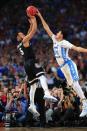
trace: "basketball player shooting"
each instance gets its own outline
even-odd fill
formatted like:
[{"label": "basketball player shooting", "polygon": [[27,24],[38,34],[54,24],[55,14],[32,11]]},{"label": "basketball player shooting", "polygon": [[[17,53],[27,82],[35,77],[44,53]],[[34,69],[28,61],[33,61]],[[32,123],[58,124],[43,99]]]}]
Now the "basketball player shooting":
[{"label": "basketball player shooting", "polygon": [[45,74],[44,70],[43,69],[40,65],[39,66],[35,57],[34,51],[33,50],[32,45],[30,41],[35,34],[37,29],[37,24],[35,16],[33,16],[29,14],[27,14],[30,19],[29,21],[30,23],[30,27],[28,32],[27,35],[26,35],[21,32],[18,33],[17,37],[17,41],[20,42],[18,46],[17,47],[19,51],[24,58],[24,65],[25,71],[28,77],[28,82],[30,86],[30,92],[29,96],[30,100],[30,104],[29,108],[28,108],[31,113],[33,113],[34,116],[38,116],[40,115],[38,111],[37,112],[36,107],[34,101],[35,92],[37,87],[37,84],[38,80],[39,80],[44,91],[44,99],[46,99],[53,102],[56,102],[57,100],[56,98],[50,95],[47,84],[46,79],[44,74]]}]

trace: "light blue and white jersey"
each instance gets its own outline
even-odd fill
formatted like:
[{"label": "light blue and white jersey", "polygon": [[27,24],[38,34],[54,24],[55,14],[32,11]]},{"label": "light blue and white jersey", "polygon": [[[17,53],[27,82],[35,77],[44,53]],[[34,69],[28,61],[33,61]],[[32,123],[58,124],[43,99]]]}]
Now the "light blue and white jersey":
[{"label": "light blue and white jersey", "polygon": [[53,45],[53,49],[55,57],[59,65],[65,64],[64,63],[65,61],[70,60],[70,58],[68,54],[69,50],[70,49],[71,49],[73,45],[69,42],[67,40],[57,41],[54,34],[53,36],[52,34]]},{"label": "light blue and white jersey", "polygon": [[72,61],[68,54],[70,48],[71,49],[73,45],[74,44],[72,44],[66,40],[58,41],[56,39],[54,34],[52,37],[53,42],[53,46],[54,54],[58,64],[60,65],[60,68],[64,75],[69,85],[72,85],[73,83],[73,81],[78,81],[79,79],[77,68],[76,64]]}]

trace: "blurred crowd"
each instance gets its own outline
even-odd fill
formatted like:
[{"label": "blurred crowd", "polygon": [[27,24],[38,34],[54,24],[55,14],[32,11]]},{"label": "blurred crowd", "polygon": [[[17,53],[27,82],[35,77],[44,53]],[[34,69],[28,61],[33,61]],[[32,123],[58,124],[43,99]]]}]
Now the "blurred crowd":
[{"label": "blurred crowd", "polygon": [[[22,0],[17,1],[13,0],[3,7],[0,12],[0,126],[6,126],[4,127],[15,126],[43,126],[41,127],[48,126],[87,126],[87,117],[83,118],[78,118],[81,111],[81,102],[79,98],[76,94],[71,88],[67,86],[65,79],[60,78],[57,73],[58,66],[53,56],[52,46],[52,42],[46,34],[40,23],[39,19],[37,17],[38,25],[38,29],[36,34],[32,40],[33,47],[36,54],[37,59],[39,59],[40,64],[45,68],[48,86],[51,93],[54,96],[58,99],[58,102],[54,104],[43,100],[43,92],[42,88],[38,85],[38,88],[36,94],[36,103],[37,109],[41,114],[40,118],[34,118],[28,110],[29,102],[29,86],[25,79],[26,75],[23,64],[23,60],[22,56],[18,52],[16,47],[17,45],[16,36],[18,31],[22,31],[26,33],[29,27],[29,24],[27,19],[25,10],[28,5],[34,5],[39,8],[49,25],[52,29],[54,33],[61,29],[65,29],[67,33],[67,39],[74,44],[78,46],[82,46],[87,49],[86,42],[87,44],[87,16],[86,14],[87,10],[86,5],[87,1],[83,0],[76,1],[74,0],[65,0],[67,1],[59,0],[38,0],[31,0],[25,2]],[[80,84],[85,94],[87,99],[87,70],[86,72],[87,64],[87,54],[80,54],[70,50],[70,55],[77,65],[79,73],[80,79]],[[41,100],[41,103],[38,101]],[[42,109],[39,108],[42,107]],[[37,94],[42,94],[40,95]]]}]

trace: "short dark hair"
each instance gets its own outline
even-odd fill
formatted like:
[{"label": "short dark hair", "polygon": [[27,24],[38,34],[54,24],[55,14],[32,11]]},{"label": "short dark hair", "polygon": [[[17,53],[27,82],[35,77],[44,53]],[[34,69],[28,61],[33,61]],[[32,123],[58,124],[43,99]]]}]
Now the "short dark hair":
[{"label": "short dark hair", "polygon": [[66,39],[67,39],[68,35],[68,32],[65,28],[61,27],[58,29],[58,32],[61,31],[63,35],[63,38]]},{"label": "short dark hair", "polygon": [[66,39],[67,39],[68,34],[67,30],[62,29],[61,32],[62,30],[63,38]]}]

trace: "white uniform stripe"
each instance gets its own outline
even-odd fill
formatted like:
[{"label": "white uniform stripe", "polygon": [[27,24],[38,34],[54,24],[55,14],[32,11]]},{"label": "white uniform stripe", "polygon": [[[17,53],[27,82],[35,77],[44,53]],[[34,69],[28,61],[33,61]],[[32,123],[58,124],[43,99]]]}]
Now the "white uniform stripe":
[{"label": "white uniform stripe", "polygon": [[37,76],[41,74],[46,72],[40,72],[35,75]]},{"label": "white uniform stripe", "polygon": [[36,78],[30,81],[28,81],[30,84],[36,80],[38,80],[38,78]]}]

